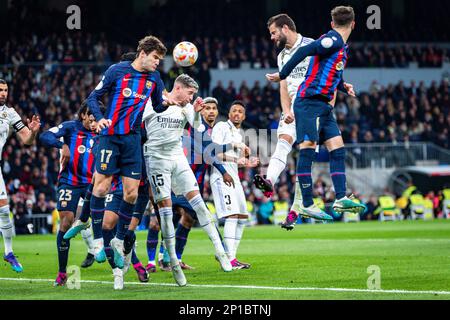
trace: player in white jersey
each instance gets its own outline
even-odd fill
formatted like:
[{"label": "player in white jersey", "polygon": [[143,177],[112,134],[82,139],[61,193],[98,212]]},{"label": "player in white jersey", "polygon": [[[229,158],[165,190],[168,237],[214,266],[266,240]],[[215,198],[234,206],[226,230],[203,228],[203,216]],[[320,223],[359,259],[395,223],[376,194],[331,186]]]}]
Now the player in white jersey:
[{"label": "player in white jersey", "polygon": [[158,206],[161,222],[161,228],[166,248],[170,256],[172,270],[175,280],[180,287],[186,285],[186,281],[175,251],[175,233],[173,221],[171,194],[172,189],[176,195],[183,195],[196,213],[200,224],[213,243],[216,251],[216,257],[219,261],[224,271],[231,271],[232,267],[227,257],[211,215],[200,194],[197,181],[190,167],[183,150],[181,141],[187,122],[195,129],[199,127],[201,123],[200,112],[204,106],[202,98],[195,99],[194,105],[190,104],[198,89],[198,85],[190,76],[182,74],[175,81],[173,90],[167,94],[168,98],[173,101],[181,101],[176,105],[171,105],[164,112],[156,113],[150,102],[146,107],[143,118],[145,125],[148,139],[144,146],[144,157],[154,199]]},{"label": "player in white jersey", "polygon": [[[223,235],[228,256],[234,269],[248,269],[250,264],[237,261],[236,255],[244,229],[248,219],[247,205],[244,191],[238,175],[238,167],[245,167],[252,168],[259,165],[259,160],[256,156],[247,160],[241,150],[229,150],[222,155],[224,168],[232,177],[235,183],[234,187],[229,186],[224,183],[222,174],[214,167],[210,178],[210,182],[218,218],[225,218],[224,232]],[[243,144],[243,137],[240,131],[242,123],[245,119],[245,106],[243,102],[239,101],[234,101],[230,108],[228,121],[217,123],[214,127],[211,136],[213,142],[220,145],[229,144]]]},{"label": "player in white jersey", "polygon": [[[254,179],[255,186],[263,191],[266,197],[271,197],[273,194],[274,187],[280,175],[285,169],[287,161],[287,157],[292,150],[292,146],[297,139],[295,119],[293,111],[293,105],[297,92],[298,88],[304,80],[309,66],[310,57],[299,63],[289,76],[280,83],[280,95],[282,110],[283,111],[277,132],[278,140],[275,151],[271,158],[267,171],[266,178],[261,175],[257,174]],[[287,14],[280,14],[270,18],[267,24],[272,40],[278,48],[283,49],[278,56],[278,67],[280,71],[283,67],[300,47],[305,46],[314,41],[313,39],[304,37],[296,31],[296,27],[294,22]],[[300,214],[309,216],[316,219],[323,219],[328,220],[333,219],[328,215],[324,216],[321,214],[314,215],[310,212],[304,212],[302,209],[302,194],[296,181],[294,202],[290,210],[289,215],[296,217]],[[281,227],[286,227],[283,223]],[[288,226],[288,230],[293,229]]]},{"label": "player in white jersey", "polygon": [[[0,160],[3,148],[8,138],[10,132],[10,128],[12,127],[21,141],[26,145],[32,145],[40,128],[40,120],[39,116],[33,115],[32,120],[27,119],[27,126],[22,122],[21,118],[15,110],[6,106],[8,91],[8,86],[5,80],[0,79]],[[13,252],[12,246],[13,228],[13,224],[10,217],[10,210],[8,202],[8,198],[6,189],[1,170],[0,168],[0,230],[3,236],[4,245],[5,249],[4,260],[9,263],[14,271],[19,272],[23,272],[23,267],[17,260]]]}]

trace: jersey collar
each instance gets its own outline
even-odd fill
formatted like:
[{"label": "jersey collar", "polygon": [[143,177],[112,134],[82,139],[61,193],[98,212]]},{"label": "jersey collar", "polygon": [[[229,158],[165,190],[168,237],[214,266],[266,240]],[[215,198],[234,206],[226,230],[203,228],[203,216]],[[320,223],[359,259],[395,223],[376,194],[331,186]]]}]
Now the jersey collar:
[{"label": "jersey collar", "polygon": [[304,38],[299,32],[297,35],[297,39],[293,46],[290,49],[286,48],[285,47],[285,52],[288,53],[289,53],[293,50],[294,50],[299,46],[300,46],[303,41],[303,37]]},{"label": "jersey collar", "polygon": [[238,130],[235,126],[231,121],[232,120],[228,120],[227,122],[229,126],[233,129]]}]

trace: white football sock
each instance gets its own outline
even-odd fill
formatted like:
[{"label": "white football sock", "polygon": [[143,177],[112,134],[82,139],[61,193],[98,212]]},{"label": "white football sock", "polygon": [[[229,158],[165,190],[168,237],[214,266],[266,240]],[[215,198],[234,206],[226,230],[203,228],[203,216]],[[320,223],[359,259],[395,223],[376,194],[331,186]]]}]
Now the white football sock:
[{"label": "white football sock", "polygon": [[235,259],[236,257],[235,244],[236,228],[237,230],[238,219],[234,218],[227,218],[225,219],[224,232],[224,240],[226,247],[226,252],[228,256],[231,261]]},{"label": "white football sock", "polygon": [[94,255],[94,247],[93,236],[91,228],[87,228],[89,229],[82,230],[81,233],[83,239],[88,249],[88,253]]},{"label": "white football sock", "polygon": [[173,213],[171,207],[165,207],[159,209],[160,216],[161,220],[161,230],[164,240],[165,247],[169,254],[172,267],[178,264],[178,259],[176,255],[175,248],[175,231],[173,223]]},{"label": "white football sock", "polygon": [[215,248],[216,253],[220,254],[224,252],[224,249],[221,240],[210,213],[205,204],[201,196],[197,195],[190,200],[189,203],[196,213],[200,225],[209,237]]},{"label": "white football sock", "polygon": [[5,256],[6,255],[12,252],[13,225],[11,220],[10,217],[10,210],[9,205],[0,208],[0,230],[3,236],[5,252]]},{"label": "white football sock", "polygon": [[234,251],[234,252],[236,256],[237,252],[240,242],[242,238],[243,233],[248,219],[238,219],[235,236]]},{"label": "white football sock", "polygon": [[279,139],[277,143],[275,151],[271,157],[267,171],[266,177],[271,181],[273,185],[275,185],[280,175],[286,167],[287,162],[287,158],[293,147],[285,140]]},{"label": "white football sock", "polygon": [[297,176],[295,184],[295,192],[294,201],[292,205],[290,210],[299,213],[301,212],[301,208],[303,208],[303,202],[302,193],[299,185],[298,178]]}]

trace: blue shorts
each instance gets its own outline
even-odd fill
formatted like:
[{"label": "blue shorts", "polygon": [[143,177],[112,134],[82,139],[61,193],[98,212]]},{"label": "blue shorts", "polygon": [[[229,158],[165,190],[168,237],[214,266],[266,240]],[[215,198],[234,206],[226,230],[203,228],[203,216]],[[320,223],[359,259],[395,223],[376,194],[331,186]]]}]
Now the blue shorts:
[{"label": "blue shorts", "polygon": [[341,135],[338,125],[333,113],[333,107],[326,102],[318,99],[310,98],[297,98],[294,103],[294,110],[296,122],[297,142],[301,143],[305,141],[310,141],[318,143],[322,143],[334,137]]},{"label": "blue shorts", "polygon": [[175,208],[177,207],[182,208],[195,220],[197,220],[197,216],[196,213],[191,206],[185,197],[181,195],[180,196],[176,196],[176,195],[172,193],[172,199],[171,197],[172,203],[172,207]]},{"label": "blue shorts", "polygon": [[118,214],[122,200],[123,200],[123,191],[121,190],[117,190],[112,193],[108,194],[105,199],[105,211],[110,211],[115,213]]},{"label": "blue shorts", "polygon": [[66,211],[76,214],[80,198],[84,198],[89,185],[77,187],[66,184],[59,184],[57,191],[58,194],[57,209],[60,213]]},{"label": "blue shorts", "polygon": [[95,157],[96,161],[96,171],[101,174],[108,175],[119,175],[138,180],[141,180],[142,170],[142,158],[141,135],[138,133],[131,133],[126,135],[105,135],[99,136]]}]

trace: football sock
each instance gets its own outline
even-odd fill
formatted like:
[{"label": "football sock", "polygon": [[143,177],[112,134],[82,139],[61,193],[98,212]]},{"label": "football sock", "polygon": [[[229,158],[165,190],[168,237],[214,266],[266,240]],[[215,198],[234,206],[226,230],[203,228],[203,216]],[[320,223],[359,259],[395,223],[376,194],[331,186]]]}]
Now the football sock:
[{"label": "football sock", "polygon": [[89,229],[82,230],[81,233],[83,239],[87,247],[88,247],[88,251],[90,254],[94,254],[94,249],[93,236],[91,228],[87,228]]},{"label": "football sock", "polygon": [[183,253],[186,245],[188,236],[191,229],[189,228],[184,227],[181,223],[179,223],[175,233],[176,239],[176,244],[175,246],[177,258],[181,261]]},{"label": "football sock", "polygon": [[302,193],[300,189],[299,181],[298,180],[298,176],[296,179],[295,186],[295,190],[294,201],[292,205],[290,210],[299,213],[303,204],[303,200]]},{"label": "football sock", "polygon": [[108,262],[113,270],[114,268],[115,270],[116,266],[114,260],[114,252],[110,245],[111,240],[114,238],[114,230],[111,230],[103,229],[104,247],[105,253],[107,257]]},{"label": "football sock", "polygon": [[3,236],[4,243],[5,255],[6,255],[12,252],[12,250],[13,225],[10,216],[10,210],[9,205],[7,205],[0,208],[0,230]]},{"label": "football sock", "polygon": [[340,148],[330,152],[330,172],[332,179],[336,195],[336,199],[340,199],[346,196],[346,186],[345,163],[345,148]]},{"label": "football sock", "polygon": [[94,237],[94,239],[101,239],[103,236],[102,231],[102,227],[103,219],[105,208],[105,197],[97,197],[93,194],[90,201],[90,206],[92,218],[92,225]]},{"label": "football sock", "polygon": [[147,243],[146,243],[148,259],[150,262],[155,261],[157,245],[158,245],[158,238],[159,232],[160,231],[149,228],[147,236]]},{"label": "football sock", "polygon": [[127,233],[129,225],[131,221],[135,204],[133,204],[129,203],[124,200],[122,200],[119,211],[118,210],[119,220],[117,227],[117,229],[116,238],[120,240],[124,240],[125,234]]},{"label": "football sock", "polygon": [[303,203],[304,207],[308,207],[314,204],[313,197],[312,174],[312,164],[315,159],[316,154],[314,149],[300,149],[300,154],[297,166],[297,176],[303,199]]},{"label": "football sock", "polygon": [[161,220],[161,231],[163,235],[164,239],[165,248],[167,249],[170,259],[171,265],[174,266],[178,264],[178,259],[175,252],[175,231],[173,223],[173,213],[171,207],[164,207],[159,209],[160,216]]},{"label": "football sock", "polygon": [[234,247],[234,253],[236,256],[238,248],[247,222],[247,219],[238,219],[235,236]]},{"label": "football sock", "polygon": [[196,212],[198,220],[200,225],[203,229],[208,235],[215,248],[216,253],[223,253],[224,250],[221,239],[218,232],[216,227],[211,217],[211,214],[207,208],[200,194],[192,198],[189,202],[191,206],[194,210]]},{"label": "football sock", "polygon": [[137,256],[135,251],[133,248],[132,252],[131,263],[134,265],[138,264],[139,262],[140,264],[140,261]]},{"label": "football sock", "polygon": [[224,240],[226,248],[226,252],[230,260],[234,260],[236,257],[235,258],[235,253],[236,253],[234,249],[235,247],[235,240],[236,232],[238,221],[238,219],[234,218],[227,218],[225,219],[224,232]]},{"label": "football sock", "polygon": [[275,185],[280,175],[286,167],[287,162],[287,158],[293,147],[287,141],[283,139],[279,139],[277,143],[275,151],[271,157],[267,171],[266,177],[271,181],[273,185]]},{"label": "football sock", "polygon": [[58,262],[59,264],[59,272],[64,273],[66,273],[66,271],[68,260],[70,244],[70,240],[67,240],[63,238],[65,233],[66,232],[58,231],[57,238]]},{"label": "football sock", "polygon": [[87,189],[80,215],[79,219],[84,223],[85,223],[89,220],[91,211],[90,208],[90,203],[92,195],[93,185],[94,184],[90,184]]}]

